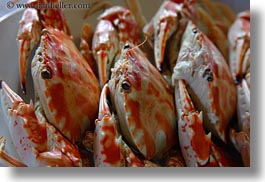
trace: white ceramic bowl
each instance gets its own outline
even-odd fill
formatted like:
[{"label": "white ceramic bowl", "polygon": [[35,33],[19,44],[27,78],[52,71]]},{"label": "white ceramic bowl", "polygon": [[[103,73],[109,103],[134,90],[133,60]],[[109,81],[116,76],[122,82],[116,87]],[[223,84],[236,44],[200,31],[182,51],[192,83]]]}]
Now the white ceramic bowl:
[{"label": "white ceramic bowl", "polygon": [[[18,46],[16,41],[16,37],[19,24],[18,23],[20,19],[24,9],[16,9],[11,12],[0,18],[0,76],[0,80],[3,80],[24,99],[28,103],[30,99],[34,96],[33,94],[31,74],[28,72],[27,89],[27,95],[23,95],[20,88],[19,84],[18,55]],[[88,22],[95,27],[96,23],[96,18],[100,12],[97,13],[93,16],[84,20],[83,18],[85,10],[76,10],[65,9],[65,15],[70,26],[71,32],[75,39],[78,46],[79,39],[81,32],[82,25],[84,22]],[[7,139],[7,144],[5,150],[10,154],[18,158],[19,158],[10,139],[9,132],[5,124],[3,115],[0,108],[0,136],[5,136]],[[144,16],[149,20],[154,14],[157,10],[162,0],[145,0],[141,2],[140,0]],[[249,9],[249,0],[222,0],[231,6],[237,13],[242,10]],[[124,5],[124,1],[120,0],[113,1],[109,1],[114,5]],[[80,0],[76,1],[70,0],[66,0],[63,2],[80,2],[89,3],[92,1],[84,0]],[[7,165],[0,160],[0,166],[5,166]]]}]

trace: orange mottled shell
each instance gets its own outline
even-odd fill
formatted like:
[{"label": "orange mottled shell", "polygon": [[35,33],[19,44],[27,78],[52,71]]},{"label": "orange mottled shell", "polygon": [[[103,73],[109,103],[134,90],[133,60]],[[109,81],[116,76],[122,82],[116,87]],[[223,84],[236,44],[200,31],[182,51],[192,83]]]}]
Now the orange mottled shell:
[{"label": "orange mottled shell", "polygon": [[[13,91],[9,87],[5,82],[0,82],[0,102],[3,107],[3,113],[7,121],[8,128],[11,135],[12,142],[14,145],[16,150],[20,157],[21,161],[25,165],[29,167],[48,166],[54,167],[57,166],[81,166],[81,161],[80,156],[78,150],[76,146],[69,142],[61,133],[45,120],[38,120],[35,113],[34,107],[31,103],[27,104]],[[20,166],[20,164],[14,160],[10,160],[10,158],[3,158],[7,163]]]},{"label": "orange mottled shell", "polygon": [[198,110],[203,111],[204,123],[207,129],[211,131],[215,135],[219,137],[226,142],[225,133],[227,126],[235,111],[236,105],[236,89],[228,66],[224,58],[218,50],[208,38],[193,24],[189,22],[182,38],[182,43],[177,63],[174,69],[173,79],[174,83],[178,80],[185,80],[185,81],[189,87],[190,94]]},{"label": "orange mottled shell", "polygon": [[138,47],[133,47],[133,44],[128,46],[132,48],[124,49],[120,60],[116,63],[109,82],[112,102],[116,109],[120,123],[122,133],[126,141],[132,146],[137,149],[148,159],[150,159],[159,153],[170,148],[177,141],[176,136],[176,119],[174,102],[170,87],[153,65],[151,64]]},{"label": "orange mottled shell", "polygon": [[62,32],[55,29],[48,29],[42,34],[40,46],[36,52],[32,65],[32,74],[34,82],[34,86],[38,97],[39,97],[47,119],[69,139],[72,141],[77,141],[89,126],[93,126],[98,110],[100,90],[98,81],[93,72],[78,50],[70,37]]}]

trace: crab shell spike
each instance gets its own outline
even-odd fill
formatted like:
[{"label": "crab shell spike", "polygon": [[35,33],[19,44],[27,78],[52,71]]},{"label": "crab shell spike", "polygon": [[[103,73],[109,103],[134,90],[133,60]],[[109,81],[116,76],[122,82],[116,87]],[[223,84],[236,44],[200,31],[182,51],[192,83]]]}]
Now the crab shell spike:
[{"label": "crab shell spike", "polygon": [[[29,105],[26,105],[20,97],[13,91],[10,88],[4,81],[2,81],[0,93],[1,95],[1,103],[3,114],[4,114],[6,123],[11,134],[11,138],[22,161],[28,166],[34,166],[35,153],[30,149],[33,147],[40,147],[43,151],[46,147],[47,136],[45,133],[45,125],[37,125],[37,120],[34,113],[34,108]],[[34,133],[37,129],[37,133],[38,137]],[[34,140],[26,140],[31,137]]]},{"label": "crab shell spike", "polygon": [[189,87],[191,92],[189,92],[192,99],[196,107],[203,112],[204,126],[216,136],[217,136],[226,142],[225,132],[228,124],[234,113],[236,108],[236,90],[229,68],[222,55],[209,39],[191,22],[189,22],[184,33],[179,54],[178,60],[175,66],[172,78],[174,84],[178,80],[184,80]]},{"label": "crab shell spike", "polygon": [[[10,107],[14,104],[16,103],[14,102],[20,102],[24,101],[9,87],[3,80],[0,80],[0,88],[2,93],[3,91],[1,99],[5,99],[7,105]],[[5,107],[3,104],[2,107]]]},{"label": "crab shell spike", "polygon": [[125,153],[125,157],[126,167],[145,167],[145,165],[144,161],[140,160],[134,153],[130,147],[124,142],[123,141],[123,146]]},{"label": "crab shell spike", "polygon": [[179,138],[181,150],[187,166],[201,166],[205,165],[208,161],[210,156],[211,140],[211,133],[206,135],[203,127],[203,123],[202,112],[197,112],[194,107],[191,99],[186,88],[185,83],[182,79],[176,83],[175,88],[175,96],[178,113],[179,117],[178,124],[178,128]]},{"label": "crab shell spike", "polygon": [[48,150],[50,151],[40,153],[40,157],[43,157],[43,159],[37,159],[41,162],[44,162],[45,166],[55,164],[52,166],[73,166],[80,167],[82,164],[78,148],[73,144],[68,141],[56,128],[47,122],[46,124],[47,140],[48,144],[47,142]]},{"label": "crab shell spike", "polygon": [[19,46],[19,61],[20,81],[21,87],[24,94],[26,94],[26,78],[28,67],[30,53],[38,43],[40,38],[42,25],[41,24],[40,19],[39,19],[37,10],[30,8],[29,8],[25,10],[21,19],[17,37],[17,41]]},{"label": "crab shell spike", "polygon": [[110,109],[108,105],[107,96],[109,93],[109,88],[108,84],[105,84],[101,92],[99,106],[98,119],[102,119],[105,115],[111,116],[111,113]]},{"label": "crab shell spike", "polygon": [[174,99],[170,87],[162,76],[157,70],[149,61],[138,47],[131,44],[128,45],[131,48],[123,49],[122,55],[113,68],[111,78],[109,82],[111,100],[117,112],[122,135],[124,136],[128,145],[132,146],[143,154],[146,158],[148,160],[172,147],[176,142],[176,136],[177,132]]},{"label": "crab shell spike", "polygon": [[117,130],[116,121],[113,114],[112,116],[107,102],[107,96],[109,93],[109,89],[108,84],[105,84],[102,90],[100,100],[99,114],[99,118],[95,121],[96,128],[95,129],[94,154],[95,167],[96,166],[106,166],[125,166],[125,160],[124,153],[122,149],[122,139],[120,135]]},{"label": "crab shell spike", "polygon": [[47,28],[48,32],[42,35],[40,45],[36,51],[35,55],[32,62],[32,73],[34,88],[38,96],[39,96],[41,105],[48,120],[68,138],[73,143],[78,140],[88,127],[94,127],[94,121],[97,116],[100,92],[98,81],[90,67],[74,44],[71,38],[59,30],[51,28]]},{"label": "crab shell spike", "polygon": [[160,167],[159,165],[148,160],[143,160],[141,159],[137,156],[135,154],[129,146],[124,142],[123,141],[123,146],[125,153],[126,162],[125,166],[128,167]]}]

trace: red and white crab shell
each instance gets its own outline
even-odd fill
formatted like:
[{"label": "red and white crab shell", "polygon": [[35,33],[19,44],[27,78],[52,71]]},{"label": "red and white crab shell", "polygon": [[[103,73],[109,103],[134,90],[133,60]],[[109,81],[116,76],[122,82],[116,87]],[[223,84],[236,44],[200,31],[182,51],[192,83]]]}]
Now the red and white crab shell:
[{"label": "red and white crab shell", "polygon": [[[97,79],[90,67],[81,54],[70,37],[60,30],[52,28],[48,28],[43,30],[39,47],[36,51],[32,63],[32,73],[35,95],[35,103],[28,105],[23,102],[21,98],[8,88],[4,82],[1,83],[2,89],[1,95],[3,108],[8,120],[9,129],[12,134],[14,143],[23,163],[29,166],[81,166],[81,160],[77,146],[75,145],[76,141],[80,140],[85,131],[94,128],[94,123],[98,110],[100,91],[99,84]],[[76,159],[72,161],[71,157]],[[20,164],[14,163],[15,166]],[[73,157],[71,153],[75,153]]]},{"label": "red and white crab shell", "polygon": [[51,123],[63,133],[70,141],[74,142],[81,138],[82,134],[90,127],[94,125],[94,121],[96,117],[98,110],[99,97],[100,93],[99,84],[97,79],[90,67],[78,50],[69,36],[58,30],[53,28],[49,29],[45,29],[41,38],[41,42],[39,47],[36,51],[32,64],[32,74],[35,93],[35,97],[40,100],[40,105],[43,109],[45,115],[49,121]]},{"label": "red and white crab shell", "polygon": [[187,165],[190,166],[205,165],[209,160],[211,152],[211,134],[206,135],[204,131],[207,131],[218,137],[225,142],[227,142],[226,133],[228,125],[234,114],[236,107],[236,89],[228,66],[222,55],[209,39],[191,22],[189,22],[184,33],[181,44],[181,48],[179,54],[172,78],[175,89],[175,93],[176,105],[179,117],[178,123],[179,139],[182,152]]},{"label": "red and white crab shell", "polygon": [[4,151],[5,143],[6,142],[4,137],[0,137],[0,155],[2,159],[7,163],[12,166],[19,167],[23,167],[27,166],[29,167],[48,166],[52,167],[73,166],[81,166],[81,160],[77,146],[69,142],[61,133],[61,132],[48,122],[38,119],[35,113],[33,103],[27,104],[14,92],[10,89],[8,85],[3,81],[1,81],[0,86],[0,94],[2,109],[4,116],[5,123],[7,124],[15,148],[18,153],[21,160],[16,159]]},{"label": "red and white crab shell", "polygon": [[237,90],[237,113],[239,130],[231,129],[230,133],[230,137],[232,142],[238,151],[240,152],[245,166],[250,166],[250,85],[251,87],[250,80],[250,26],[250,11],[245,11],[238,14],[237,18],[229,30],[228,36],[230,43],[230,57],[229,62],[231,71]]},{"label": "red and white crab shell", "polygon": [[[116,163],[122,164],[122,159],[127,160],[123,147],[122,141],[126,141],[126,144],[134,151],[145,159],[149,160],[171,148],[177,141],[176,116],[173,96],[170,88],[166,81],[148,60],[138,47],[135,47],[131,44],[126,44],[123,50],[120,58],[113,68],[111,78],[108,83],[104,86],[101,97],[99,114],[99,118],[96,122],[95,141],[95,152],[94,156],[96,165],[114,165],[112,159],[117,159]],[[108,94],[111,102],[112,113],[111,114],[108,98]],[[118,117],[115,119],[114,111]]]}]

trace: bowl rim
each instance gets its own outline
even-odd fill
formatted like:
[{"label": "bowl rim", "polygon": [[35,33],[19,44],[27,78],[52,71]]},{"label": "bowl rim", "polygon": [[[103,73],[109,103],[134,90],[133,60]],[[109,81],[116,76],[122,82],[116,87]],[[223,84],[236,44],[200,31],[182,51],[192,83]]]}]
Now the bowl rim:
[{"label": "bowl rim", "polygon": [[22,11],[24,11],[24,9],[16,9],[14,10],[13,10],[5,14],[1,17],[0,18],[0,23],[1,23],[12,16],[13,16],[19,12]]}]

